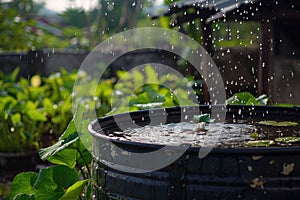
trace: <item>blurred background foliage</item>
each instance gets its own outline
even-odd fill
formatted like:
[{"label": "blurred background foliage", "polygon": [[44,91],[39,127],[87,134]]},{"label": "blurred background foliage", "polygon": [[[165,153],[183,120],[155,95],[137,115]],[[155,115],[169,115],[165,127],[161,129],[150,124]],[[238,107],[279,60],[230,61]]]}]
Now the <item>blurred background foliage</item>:
[{"label": "blurred background foliage", "polygon": [[[162,12],[164,6],[174,2],[174,0],[167,0],[163,1],[153,0],[98,0],[96,5],[87,10],[76,6],[70,7],[63,11],[58,13],[47,8],[44,0],[11,0],[7,1],[0,1],[0,51],[11,50],[15,51],[41,49],[46,48],[69,49],[82,49],[91,50],[99,43],[112,35],[128,29],[139,27],[156,26],[166,28],[170,28],[170,17],[162,17],[158,19],[152,20],[150,15]],[[237,22],[226,23],[218,22],[213,24],[213,37],[214,47],[217,48],[224,46],[247,46],[256,44],[258,39],[259,27],[258,23],[248,22],[241,23]],[[201,30],[199,26],[200,23],[196,20],[185,25],[189,35],[201,43]],[[69,0],[71,6],[74,0]]]},{"label": "blurred background foliage", "polygon": [[77,7],[72,7],[68,8],[62,12],[56,13],[46,8],[44,1],[26,0],[12,0],[10,1],[0,1],[0,50],[23,50],[49,48],[53,48],[64,49],[68,48],[75,49],[85,49],[90,50],[101,41],[107,38],[108,36],[126,29],[137,27],[137,24],[147,26],[151,25],[151,19],[145,10],[149,9],[153,3],[143,0],[132,0],[124,1],[120,0],[108,1],[99,0],[96,6],[89,10]]}]

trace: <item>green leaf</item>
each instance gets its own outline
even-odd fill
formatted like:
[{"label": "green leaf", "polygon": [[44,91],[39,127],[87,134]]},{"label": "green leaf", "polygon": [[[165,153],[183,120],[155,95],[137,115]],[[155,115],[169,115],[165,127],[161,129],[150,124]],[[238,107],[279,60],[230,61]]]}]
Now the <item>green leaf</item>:
[{"label": "green leaf", "polygon": [[[80,131],[81,129],[86,129],[87,127],[88,124],[86,120],[83,120],[83,116],[84,110],[82,106],[79,106],[77,111],[63,134],[59,139],[59,141],[50,147],[44,148],[39,151],[40,156],[43,160],[47,159],[51,163],[64,165],[68,166],[72,168],[75,167],[77,161],[79,162],[80,155],[79,152],[86,157],[86,160],[91,161],[90,156],[85,153],[86,149],[80,140],[79,134],[80,134],[84,134],[83,139],[87,140],[91,139],[85,136],[89,133],[85,130],[81,133]],[[77,123],[77,126],[74,124]]]},{"label": "green leaf", "polygon": [[74,200],[79,198],[84,188],[88,182],[88,180],[82,180],[78,181],[68,188],[66,192],[59,200]]},{"label": "green leaf", "polygon": [[155,69],[149,64],[145,66],[145,72],[147,79],[147,83],[150,83],[159,84],[159,82],[156,71],[155,70]]},{"label": "green leaf", "polygon": [[51,163],[59,165],[65,165],[71,168],[74,168],[76,166],[76,162],[79,156],[77,151],[73,149],[65,149],[61,151],[56,153],[55,155],[47,157],[47,160]]},{"label": "green leaf", "polygon": [[272,126],[277,127],[291,127],[296,126],[299,124],[296,122],[286,121],[276,122],[278,121],[273,121],[269,120],[271,121],[261,121],[257,123],[260,125]]},{"label": "green leaf", "polygon": [[82,127],[83,117],[85,109],[81,104],[80,107],[79,105],[74,116],[74,120],[73,120],[76,126],[76,130],[77,132],[81,132],[82,131]]},{"label": "green leaf", "polygon": [[44,98],[43,101],[43,107],[45,108],[46,112],[52,115],[54,115],[55,112],[54,105],[50,99],[48,98]]},{"label": "green leaf", "polygon": [[[82,152],[82,150],[85,151],[85,149],[90,150],[88,151],[92,152],[92,144],[93,138],[90,134],[88,130],[88,127],[90,123],[90,120],[84,120],[82,123],[82,130],[79,136],[80,136],[80,148],[79,148]],[[84,144],[83,148],[81,145],[83,145]]]},{"label": "green leaf", "polygon": [[137,88],[143,85],[144,81],[144,77],[142,73],[138,70],[134,70],[133,73],[134,88]]},{"label": "green leaf", "polygon": [[36,121],[43,121],[43,122],[47,121],[47,119],[44,115],[44,114],[35,109],[31,109],[33,110],[28,110],[26,113],[31,120]]},{"label": "green leaf", "polygon": [[300,137],[293,137],[289,136],[291,137],[283,137],[277,138],[276,137],[275,142],[284,143],[296,143],[300,142]]},{"label": "green leaf", "polygon": [[56,165],[58,166],[54,166],[46,168],[40,170],[38,177],[34,185],[36,199],[58,199],[65,194],[65,190],[72,185],[78,180],[78,175],[77,171],[66,166],[60,165]]},{"label": "green leaf", "polygon": [[246,145],[252,147],[267,147],[275,144],[276,143],[272,140],[256,140],[254,141],[250,141],[246,142]]},{"label": "green leaf", "polygon": [[16,113],[12,115],[11,118],[12,121],[14,125],[16,125],[20,123],[21,123],[21,114],[20,113]]},{"label": "green leaf", "polygon": [[269,99],[266,94],[264,94],[260,95],[260,96],[256,98],[256,100],[259,104],[260,105],[264,106],[267,105]]},{"label": "green leaf", "polygon": [[291,107],[295,106],[295,105],[287,103],[277,103],[272,105],[275,105],[273,106],[284,107]]},{"label": "green leaf", "polygon": [[195,123],[204,122],[208,123],[212,123],[214,120],[210,118],[209,114],[202,114],[200,115],[194,115],[193,118],[193,122]]},{"label": "green leaf", "polygon": [[44,148],[40,149],[39,153],[42,160],[46,160],[49,156],[53,156],[59,152],[65,149],[71,145],[79,140],[79,137],[77,132],[76,132],[69,135],[65,138],[61,140],[60,140],[56,143],[51,146]]},{"label": "green leaf", "polygon": [[20,69],[18,66],[17,68],[15,68],[13,72],[9,75],[9,80],[7,81],[11,82],[15,82],[19,73]]},{"label": "green leaf", "polygon": [[119,69],[116,73],[118,78],[122,80],[123,81],[129,81],[131,78],[130,73],[126,71],[120,70]]},{"label": "green leaf", "polygon": [[33,194],[24,194],[22,193],[17,195],[12,199],[15,200],[35,200],[35,198]]},{"label": "green leaf", "polygon": [[[75,113],[72,120],[71,120],[66,129],[59,139],[60,140],[62,140],[68,138],[68,137],[76,132],[81,132],[83,119],[83,116],[85,109],[82,105],[79,105],[76,112]],[[77,126],[74,125],[77,124]]]},{"label": "green leaf", "polygon": [[256,132],[254,132],[250,134],[250,137],[254,139],[258,139],[259,138],[259,134]]},{"label": "green leaf", "polygon": [[236,94],[235,94],[231,97],[226,100],[227,105],[228,104],[239,105],[258,105],[259,103],[253,95],[248,92],[241,92]]},{"label": "green leaf", "polygon": [[77,132],[77,131],[74,121],[74,117],[69,123],[66,129],[62,135],[60,136],[59,141],[69,137],[71,135],[76,132]]},{"label": "green leaf", "polygon": [[[17,194],[25,194],[29,195],[34,194],[34,191],[33,186],[38,177],[37,173],[33,172],[24,172],[15,176],[12,183],[11,188],[10,194],[8,199],[10,200],[14,198]],[[21,198],[19,197],[18,197],[19,199]]]},{"label": "green leaf", "polygon": [[87,186],[85,190],[85,194],[86,200],[92,200],[92,183],[93,182],[89,181]]}]

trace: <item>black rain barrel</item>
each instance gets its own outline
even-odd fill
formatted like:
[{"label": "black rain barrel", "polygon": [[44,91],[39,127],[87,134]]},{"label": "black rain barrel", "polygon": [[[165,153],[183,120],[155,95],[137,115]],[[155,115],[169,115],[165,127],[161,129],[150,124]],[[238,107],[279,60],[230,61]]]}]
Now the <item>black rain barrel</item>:
[{"label": "black rain barrel", "polygon": [[[109,116],[98,119],[90,124],[89,130],[93,137],[93,163],[94,193],[97,199],[172,199],[264,199],[299,199],[300,195],[300,148],[296,146],[290,147],[257,147],[215,148],[205,157],[199,160],[198,153],[199,148],[191,147],[177,160],[168,166],[152,172],[142,173],[128,173],[116,170],[105,165],[105,160],[101,160],[99,149],[108,139],[107,134],[119,129],[113,117]],[[254,121],[265,120],[288,120],[300,122],[300,109],[296,107],[291,108],[255,106],[256,107],[242,106],[227,106],[226,121],[233,122],[240,120]],[[210,113],[209,106],[201,106],[199,107],[178,107],[163,109],[158,109],[158,113],[165,112],[167,119],[167,123],[179,122],[183,109],[188,117],[183,119],[187,121],[191,121],[192,116],[199,113],[194,112],[199,108],[204,113]],[[162,147],[159,145],[153,145],[135,142],[110,139],[114,145],[133,152],[145,152],[154,151]],[[140,111],[130,113],[132,120],[140,125],[144,125],[149,124],[149,111]],[[285,173],[285,168],[289,168],[288,173]],[[120,114],[121,119],[123,114]]]}]

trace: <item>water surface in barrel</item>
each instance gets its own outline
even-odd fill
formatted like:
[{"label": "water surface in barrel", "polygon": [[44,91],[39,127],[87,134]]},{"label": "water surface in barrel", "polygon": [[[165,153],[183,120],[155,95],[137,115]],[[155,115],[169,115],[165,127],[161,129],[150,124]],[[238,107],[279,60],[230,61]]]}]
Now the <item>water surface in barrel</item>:
[{"label": "water surface in barrel", "polygon": [[296,146],[300,145],[300,128],[297,122],[278,122],[281,124],[277,124],[272,121],[264,121],[261,123],[249,124],[227,123],[210,123],[212,124],[186,122],[174,123],[152,126],[148,125],[140,128],[129,128],[122,131],[115,131],[107,135],[112,139],[152,144],[169,145],[176,145],[176,146],[185,144],[190,145],[193,147],[209,147],[213,146],[218,147],[255,147],[278,146]]}]

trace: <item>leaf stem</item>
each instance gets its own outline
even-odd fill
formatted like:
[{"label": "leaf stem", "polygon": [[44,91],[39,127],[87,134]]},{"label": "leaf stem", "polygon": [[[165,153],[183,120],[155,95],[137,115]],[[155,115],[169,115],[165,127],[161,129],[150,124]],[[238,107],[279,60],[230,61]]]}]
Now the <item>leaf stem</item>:
[{"label": "leaf stem", "polygon": [[81,151],[77,148],[76,149],[82,158],[84,162],[84,164],[87,170],[88,174],[88,178],[91,178],[91,174],[89,169],[88,164],[85,158],[84,157],[84,156]]}]

